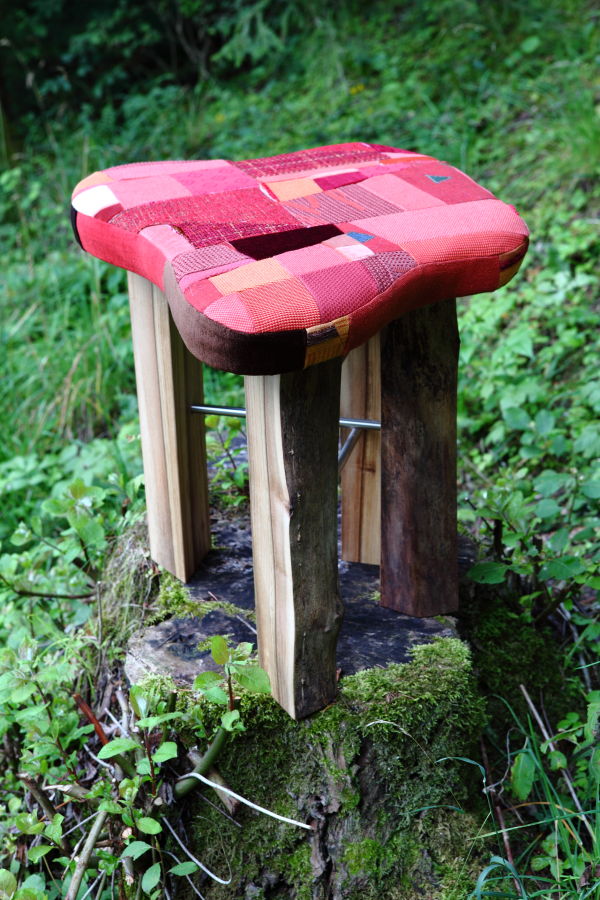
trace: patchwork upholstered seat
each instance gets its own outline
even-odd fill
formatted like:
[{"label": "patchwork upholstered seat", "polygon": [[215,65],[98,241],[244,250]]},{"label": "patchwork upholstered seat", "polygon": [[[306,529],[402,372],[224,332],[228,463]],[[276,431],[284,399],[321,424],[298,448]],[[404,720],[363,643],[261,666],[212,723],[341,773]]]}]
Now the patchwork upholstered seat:
[{"label": "patchwork upholstered seat", "polygon": [[145,277],[165,291],[179,331],[192,354],[212,366],[246,375],[291,372],[348,352],[405,312],[424,304],[494,289],[508,281],[518,268],[527,248],[527,228],[514,209],[503,203],[459,170],[425,155],[376,144],[349,143],[242,162],[221,160],[142,163],[117,166],[87,177],[73,193],[73,225],[84,250]]},{"label": "patchwork upholstered seat", "polygon": [[458,604],[456,501],[456,396],[459,341],[455,297],[497,289],[517,271],[527,248],[527,229],[517,212],[457,169],[426,155],[371,143],[349,143],[242,162],[221,160],[151,162],[117,166],[87,177],[74,191],[72,221],[83,249],[128,271],[151,556],[184,581],[194,572],[210,547],[208,495],[204,449],[203,406],[201,362],[245,376],[257,633],[261,662],[270,675],[274,697],[295,717],[304,716],[334,700],[336,692],[336,642],[342,614],[338,583],[337,530],[340,395],[344,422],[367,428],[342,474],[342,554],[346,560],[380,564],[382,605],[420,618],[456,611]]}]

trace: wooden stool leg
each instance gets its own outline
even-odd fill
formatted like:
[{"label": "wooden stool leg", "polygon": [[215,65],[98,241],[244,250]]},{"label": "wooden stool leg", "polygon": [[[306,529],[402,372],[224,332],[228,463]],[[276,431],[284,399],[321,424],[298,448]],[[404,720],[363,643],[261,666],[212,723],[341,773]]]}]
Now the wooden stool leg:
[{"label": "wooden stool leg", "polygon": [[341,360],[332,360],[298,372],[282,375],[245,377],[250,478],[250,494],[258,641],[261,664],[269,674],[274,696],[293,718],[302,718],[331,702],[336,694],[336,643],[342,615],[337,568],[337,457]]},{"label": "wooden stool leg", "polygon": [[184,582],[191,576],[210,547],[209,514],[203,417],[190,414],[189,405],[203,402],[202,365],[185,347],[173,322],[165,296],[157,287],[138,275],[129,272],[128,280],[147,507],[151,558]]},{"label": "wooden stool leg", "polygon": [[[341,480],[342,540],[342,558],[348,561],[380,565],[381,549],[380,529],[381,485],[381,440],[380,431],[363,431],[342,470]],[[381,416],[380,357],[380,335],[378,334],[368,342],[350,352],[342,365],[341,416],[379,421]]]},{"label": "wooden stool leg", "polygon": [[424,617],[453,612],[458,608],[457,531],[456,510],[456,401],[459,340],[454,299],[412,311],[394,322],[384,331],[381,358],[382,400],[382,537],[381,582],[382,605],[413,616]]}]

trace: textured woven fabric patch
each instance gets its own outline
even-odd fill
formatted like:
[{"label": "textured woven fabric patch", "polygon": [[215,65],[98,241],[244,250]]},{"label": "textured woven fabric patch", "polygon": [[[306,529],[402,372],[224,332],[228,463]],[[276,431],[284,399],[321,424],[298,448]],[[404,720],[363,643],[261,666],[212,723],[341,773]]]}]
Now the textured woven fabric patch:
[{"label": "textured woven fabric patch", "polygon": [[353,142],[238,162],[223,160],[163,161],[121,165],[86,177],[73,192],[73,228],[84,250],[169,287],[168,297],[186,344],[202,359],[218,367],[255,374],[296,369],[340,355],[369,338],[387,322],[420,304],[496,288],[514,276],[527,249],[527,228],[516,212],[459,170],[430,156],[378,144]]}]

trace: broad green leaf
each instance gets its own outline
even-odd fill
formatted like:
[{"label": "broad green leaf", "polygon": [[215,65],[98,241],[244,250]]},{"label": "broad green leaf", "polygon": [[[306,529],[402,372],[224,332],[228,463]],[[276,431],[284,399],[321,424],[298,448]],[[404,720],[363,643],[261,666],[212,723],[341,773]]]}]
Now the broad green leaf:
[{"label": "broad green leaf", "polygon": [[556,771],[567,767],[567,760],[565,755],[561,751],[555,750],[548,753],[548,758],[550,765],[551,770]]},{"label": "broad green leaf", "polygon": [[102,747],[98,753],[98,758],[103,759],[109,759],[117,755],[136,749],[141,749],[141,746],[139,742],[131,738],[124,737],[114,739]]},{"label": "broad green leaf", "polygon": [[143,841],[135,840],[126,847],[121,855],[123,858],[128,856],[136,860],[147,851],[152,849],[151,845]]},{"label": "broad green leaf", "polygon": [[142,878],[141,886],[145,893],[150,893],[160,880],[161,872],[160,863],[156,863],[146,870]]},{"label": "broad green leaf", "polygon": [[544,497],[548,497],[562,489],[571,480],[568,474],[547,469],[534,479],[533,483],[534,489]]},{"label": "broad green leaf", "polygon": [[31,835],[40,834],[45,829],[45,824],[43,821],[39,821],[35,813],[24,813],[15,817],[14,824],[18,830],[26,834]]},{"label": "broad green leaf", "polygon": [[211,671],[201,672],[195,679],[193,686],[195,690],[205,691],[215,686],[220,686],[224,680],[222,674]]},{"label": "broad green leaf", "polygon": [[600,691],[593,691],[588,696],[587,719],[584,730],[586,740],[591,742],[600,740]]},{"label": "broad green leaf", "polygon": [[151,768],[149,760],[145,756],[136,763],[136,772],[141,775],[151,775]]},{"label": "broad green leaf", "polygon": [[191,861],[187,861],[178,864],[172,867],[169,871],[171,874],[183,876],[192,874],[198,870],[198,866]]},{"label": "broad green leaf", "polygon": [[214,635],[211,640],[211,652],[214,662],[220,665],[224,665],[229,660],[229,651],[226,639],[219,635]]},{"label": "broad green leaf", "polygon": [[534,420],[537,433],[544,436],[550,433],[554,427],[555,423],[555,417],[549,410],[540,410],[536,415]]},{"label": "broad green leaf", "polygon": [[4,869],[0,869],[0,892],[10,898],[16,890],[17,886],[17,881],[14,875],[8,870]]},{"label": "broad green leaf", "polygon": [[153,754],[152,756],[154,763],[161,763],[177,757],[178,753],[177,743],[168,741],[161,744]]},{"label": "broad green leaf", "polygon": [[157,834],[162,831],[162,827],[156,819],[149,817],[142,817],[136,820],[136,825],[139,830],[147,834]]},{"label": "broad green leaf", "polygon": [[490,561],[483,561],[476,564],[469,570],[468,575],[473,581],[484,584],[498,584],[503,582],[508,566],[502,563]]},{"label": "broad green leaf", "polygon": [[581,560],[575,557],[563,557],[560,559],[556,559],[544,564],[540,571],[540,579],[545,580],[552,578],[560,580],[568,580],[580,574],[585,570]]},{"label": "broad green leaf", "polygon": [[53,818],[51,823],[46,826],[44,832],[50,839],[56,843],[58,843],[62,837],[62,823],[64,820],[64,816],[57,813]]},{"label": "broad green leaf", "polygon": [[247,690],[257,693],[270,693],[271,689],[269,677],[265,670],[255,664],[236,671],[236,678],[240,685]]},{"label": "broad green leaf", "polygon": [[511,769],[511,783],[514,794],[520,800],[525,801],[530,794],[535,778],[535,760],[529,752],[520,752],[516,756]]},{"label": "broad green leaf", "polygon": [[530,416],[525,410],[515,407],[509,407],[509,408],[502,410],[502,416],[508,427],[514,430],[520,431],[524,431],[528,429],[530,425]]},{"label": "broad green leaf", "polygon": [[152,729],[168,721],[182,718],[184,714],[181,712],[171,712],[158,715],[145,717],[140,719],[136,723],[138,727]]},{"label": "broad green leaf", "polygon": [[531,866],[532,870],[537,872],[541,871],[546,868],[550,867],[553,862],[553,858],[548,856],[536,856],[531,859]]},{"label": "broad green leaf", "polygon": [[238,710],[228,710],[221,718],[222,727],[229,731],[234,730],[235,724],[239,722],[240,718],[240,714]]},{"label": "broad green leaf", "polygon": [[591,481],[584,482],[581,486],[581,490],[583,494],[587,497],[591,499],[600,499],[600,481],[596,481],[590,480]]},{"label": "broad green leaf", "polygon": [[103,810],[116,815],[120,815],[123,810],[123,806],[115,801],[108,799],[101,801],[99,805],[98,809]]},{"label": "broad green leaf", "polygon": [[34,847],[29,848],[27,852],[28,858],[31,862],[36,863],[45,855],[54,848],[50,845],[46,845],[42,844]]},{"label": "broad green leaf", "polygon": [[550,498],[545,498],[537,503],[534,509],[536,515],[543,519],[544,519],[560,516],[560,508],[556,501]]},{"label": "broad green leaf", "polygon": [[18,684],[18,686],[10,693],[10,702],[15,705],[19,705],[25,702],[37,689],[35,685],[29,682]]}]

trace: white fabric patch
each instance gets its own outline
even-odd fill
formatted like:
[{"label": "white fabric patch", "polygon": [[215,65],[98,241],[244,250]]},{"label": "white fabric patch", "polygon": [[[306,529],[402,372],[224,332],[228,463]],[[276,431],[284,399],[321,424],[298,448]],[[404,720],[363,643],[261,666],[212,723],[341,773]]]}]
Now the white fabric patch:
[{"label": "white fabric patch", "polygon": [[119,203],[117,198],[110,188],[106,185],[96,185],[78,194],[74,197],[72,202],[75,209],[82,214],[89,216],[95,216],[99,211]]}]

